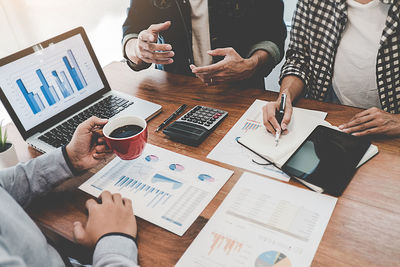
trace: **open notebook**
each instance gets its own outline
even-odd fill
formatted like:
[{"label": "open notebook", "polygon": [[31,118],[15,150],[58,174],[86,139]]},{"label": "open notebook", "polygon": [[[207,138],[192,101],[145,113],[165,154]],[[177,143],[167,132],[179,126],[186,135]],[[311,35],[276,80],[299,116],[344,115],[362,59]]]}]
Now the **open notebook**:
[{"label": "open notebook", "polygon": [[[330,128],[339,129],[336,127],[331,125],[326,121],[313,115],[313,112],[305,109],[293,108],[293,112],[291,121],[288,127],[288,134],[282,135],[279,141],[279,145],[275,147],[275,137],[270,133],[268,133],[264,126],[259,128],[256,130],[247,133],[238,140],[239,143],[266,159],[274,163],[277,167],[281,168],[290,157],[310,134],[319,124]],[[378,149],[375,145],[371,145],[359,163],[357,167],[361,166],[364,163],[378,153]]]}]

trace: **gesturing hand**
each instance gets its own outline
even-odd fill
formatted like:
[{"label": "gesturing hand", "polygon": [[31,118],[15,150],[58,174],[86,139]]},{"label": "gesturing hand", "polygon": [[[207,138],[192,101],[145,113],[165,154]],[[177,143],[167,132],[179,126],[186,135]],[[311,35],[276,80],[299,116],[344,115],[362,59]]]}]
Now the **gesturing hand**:
[{"label": "gesturing hand", "polygon": [[[72,164],[77,171],[85,170],[93,167],[97,165],[99,161],[105,158],[112,153],[106,145],[103,137],[94,132],[97,128],[101,127],[107,123],[107,119],[100,119],[96,117],[91,117],[77,127],[70,143],[66,146],[66,150]],[[94,137],[98,140],[93,140]]]},{"label": "gesturing hand", "polygon": [[255,71],[257,66],[257,62],[251,58],[247,59],[242,58],[233,48],[220,48],[208,52],[209,55],[214,56],[224,56],[224,59],[214,64],[208,66],[200,67],[196,67],[195,65],[191,65],[192,72],[205,83],[208,85],[241,80],[245,80],[253,75]]},{"label": "gesturing hand", "polygon": [[400,135],[400,114],[391,114],[384,111],[375,107],[356,114],[348,123],[339,126],[339,130],[340,129],[347,133],[351,133],[356,136],[362,136],[372,134],[381,134],[393,136]]},{"label": "gesturing hand", "polygon": [[144,62],[153,64],[170,64],[174,62],[172,58],[175,54],[172,50],[172,46],[169,44],[157,44],[158,35],[161,31],[165,31],[171,26],[171,22],[168,21],[163,23],[151,25],[148,29],[141,31],[138,36],[138,39],[132,39],[127,43],[126,47],[126,51],[127,55],[131,60],[135,62],[135,57]]},{"label": "gesturing hand", "polygon": [[86,207],[88,211],[88,219],[85,228],[80,221],[74,223],[73,233],[75,241],[82,245],[92,248],[94,247],[99,238],[108,233],[118,232],[126,234],[136,238],[137,232],[137,226],[135,217],[133,212],[131,200],[122,198],[120,194],[112,194],[105,190],[100,197],[102,203],[98,204],[95,200],[89,199],[86,203]]}]

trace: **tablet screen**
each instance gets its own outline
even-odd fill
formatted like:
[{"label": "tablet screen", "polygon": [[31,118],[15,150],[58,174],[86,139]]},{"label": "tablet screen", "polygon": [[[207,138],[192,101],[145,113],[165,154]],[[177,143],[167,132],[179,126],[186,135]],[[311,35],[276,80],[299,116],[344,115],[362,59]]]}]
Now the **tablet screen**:
[{"label": "tablet screen", "polygon": [[343,189],[350,180],[355,170],[358,163],[370,145],[369,141],[363,138],[357,137],[323,126],[318,126],[313,131],[296,151],[282,167],[282,170],[289,175],[299,178],[314,185],[319,186],[329,191],[330,188]]}]

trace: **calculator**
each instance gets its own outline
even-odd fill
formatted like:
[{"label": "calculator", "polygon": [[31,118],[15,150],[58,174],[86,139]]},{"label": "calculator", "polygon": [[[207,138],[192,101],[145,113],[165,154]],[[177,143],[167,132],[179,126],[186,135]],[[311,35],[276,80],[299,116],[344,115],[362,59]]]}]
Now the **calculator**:
[{"label": "calculator", "polygon": [[170,137],[172,140],[177,141],[181,143],[193,146],[197,146],[204,141],[207,136],[215,129],[228,114],[228,112],[218,109],[197,105],[173,123],[163,130],[163,133]]}]

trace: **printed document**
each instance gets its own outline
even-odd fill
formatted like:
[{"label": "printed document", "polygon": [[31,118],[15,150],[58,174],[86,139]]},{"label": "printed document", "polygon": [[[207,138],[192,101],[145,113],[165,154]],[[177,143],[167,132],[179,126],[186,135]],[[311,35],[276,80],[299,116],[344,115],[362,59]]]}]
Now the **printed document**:
[{"label": "printed document", "polygon": [[306,190],[277,181],[245,172],[213,216],[192,243],[178,262],[176,266],[181,267],[191,266],[196,267],[218,267],[223,266],[236,267],[240,266],[269,267],[297,267],[310,266],[338,199]]},{"label": "printed document", "polygon": [[78,188],[96,197],[97,197],[105,190],[115,193],[119,193],[124,197],[132,200],[135,215],[166,229],[178,235],[182,236],[203,210],[232,175],[233,171],[194,159],[148,144],[140,157],[134,160],[122,160],[117,157],[87,181]]}]

